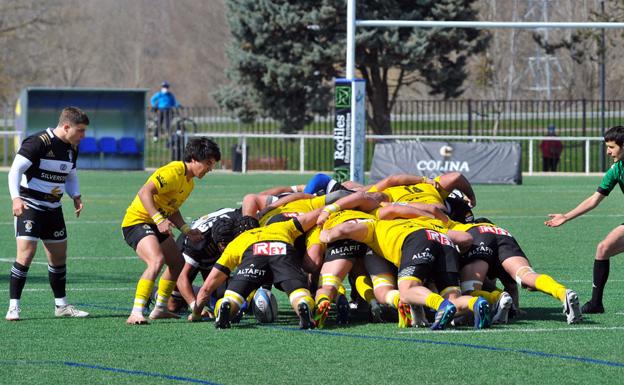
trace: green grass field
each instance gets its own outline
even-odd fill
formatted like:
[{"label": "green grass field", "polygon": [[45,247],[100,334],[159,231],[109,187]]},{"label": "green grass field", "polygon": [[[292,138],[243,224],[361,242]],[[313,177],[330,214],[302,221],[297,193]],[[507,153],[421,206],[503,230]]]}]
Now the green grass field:
[{"label": "green grass field", "polygon": [[[136,282],[144,266],[122,239],[119,224],[127,205],[148,175],[144,172],[80,172],[85,211],[78,220],[65,212],[69,234],[68,299],[93,315],[87,319],[54,319],[53,298],[48,283],[45,257],[40,249],[31,268],[22,300],[22,322],[0,321],[0,384],[394,384],[470,384],[619,383],[624,375],[624,295],[624,262],[615,257],[605,295],[606,314],[586,316],[585,324],[567,326],[558,301],[541,293],[521,292],[521,304],[528,316],[513,323],[478,332],[467,327],[440,332],[418,329],[398,329],[395,324],[366,324],[358,321],[341,328],[330,322],[324,330],[300,331],[282,293],[278,293],[280,312],[278,323],[261,327],[250,317],[228,330],[216,330],[211,322],[191,324],[184,320],[159,320],[145,327],[127,326],[125,320],[131,308]],[[522,186],[475,186],[478,199],[477,215],[488,217],[514,233],[537,271],[547,273],[579,293],[581,304],[590,297],[593,257],[596,244],[614,227],[622,222],[621,211],[624,198],[617,190],[595,210],[557,230],[543,226],[547,213],[567,211],[594,191],[601,177],[526,177]],[[222,207],[236,206],[246,192],[254,192],[278,184],[288,185],[305,182],[310,175],[280,174],[240,174],[214,173],[200,181],[181,213],[190,219]],[[0,227],[0,293],[3,315],[8,303],[8,278],[15,247],[6,172],[0,174],[0,193],[2,199]]]}]

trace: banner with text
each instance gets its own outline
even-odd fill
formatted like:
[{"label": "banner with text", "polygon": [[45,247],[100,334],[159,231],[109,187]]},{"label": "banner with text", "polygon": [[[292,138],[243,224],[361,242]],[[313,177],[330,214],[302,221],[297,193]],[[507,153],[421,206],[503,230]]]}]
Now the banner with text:
[{"label": "banner with text", "polygon": [[333,134],[334,142],[334,178],[340,182],[351,179],[363,183],[364,179],[364,153],[365,131],[365,83],[363,79],[335,79],[335,121]]},{"label": "banner with text", "polygon": [[374,183],[392,174],[404,174],[421,175],[433,177],[453,171],[462,172],[472,184],[522,184],[521,161],[521,145],[516,142],[471,143],[453,142],[391,141],[393,142],[376,143],[370,173],[371,182]]}]

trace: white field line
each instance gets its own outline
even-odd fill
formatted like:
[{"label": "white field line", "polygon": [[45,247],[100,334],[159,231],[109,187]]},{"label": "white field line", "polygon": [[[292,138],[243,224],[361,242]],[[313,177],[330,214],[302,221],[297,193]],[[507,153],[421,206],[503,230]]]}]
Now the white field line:
[{"label": "white field line", "polygon": [[[102,256],[84,257],[80,257],[68,256],[68,261],[87,260],[132,260],[137,259],[138,261],[138,256],[128,256],[114,257]],[[4,258],[0,258],[0,263],[4,262],[5,263],[11,263],[15,262],[15,259]],[[46,265],[49,263],[38,261],[33,261],[32,264]]]},{"label": "white field line", "polygon": [[[429,335],[436,334],[458,334],[481,333],[539,333],[562,332],[599,331],[624,331],[624,326],[603,327],[581,326],[568,326],[570,327],[554,328],[517,328],[502,329],[497,328],[484,330],[448,330],[436,331],[434,332],[428,329],[422,329],[398,332],[398,334],[411,334],[416,335],[425,334]],[[624,315],[624,312],[620,312],[615,314]]]},{"label": "white field line", "polygon": [[[136,286],[132,287],[123,287],[101,288],[73,288],[69,287],[65,290],[73,292],[87,292],[110,291],[132,291],[136,290]],[[24,288],[23,292],[47,292],[52,290],[48,287],[46,288]],[[5,293],[10,291],[7,289],[0,289],[0,291]]]}]

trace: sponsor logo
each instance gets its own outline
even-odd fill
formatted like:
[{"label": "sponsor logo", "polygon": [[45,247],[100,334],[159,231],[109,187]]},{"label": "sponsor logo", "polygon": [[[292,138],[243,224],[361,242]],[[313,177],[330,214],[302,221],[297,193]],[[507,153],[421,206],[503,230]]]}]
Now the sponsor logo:
[{"label": "sponsor logo", "polygon": [[425,263],[429,263],[433,261],[434,257],[429,248],[426,248],[426,249],[420,252],[413,255],[412,257],[412,261],[420,264]]},{"label": "sponsor logo", "polygon": [[481,256],[491,256],[495,253],[494,252],[491,248],[484,244],[484,242],[480,242],[478,246],[471,249],[468,254],[468,258],[476,255]]},{"label": "sponsor logo", "polygon": [[337,255],[337,254],[341,255],[345,255],[353,253],[358,251],[361,249],[361,245],[357,244],[353,244],[351,245],[347,245],[331,249],[330,255]]},{"label": "sponsor logo", "polygon": [[[64,183],[66,179],[66,176],[62,175],[55,175],[42,172],[40,175],[41,179],[47,180],[48,181],[59,182]],[[56,190],[59,187],[55,187]]]},{"label": "sponsor logo", "polygon": [[439,160],[421,160],[416,163],[416,167],[418,171],[425,172],[434,172],[438,173],[447,172],[457,171],[462,172],[470,172],[469,164],[465,161],[453,161],[447,160],[443,161]]},{"label": "sponsor logo", "polygon": [[253,244],[253,255],[286,255],[287,244],[281,242],[261,242]]},{"label": "sponsor logo", "polygon": [[46,155],[46,157],[53,158],[56,156],[54,154],[51,149]]},{"label": "sponsor logo", "polygon": [[445,235],[435,231],[426,229],[425,231],[428,240],[437,242],[443,245],[445,245],[454,246],[453,242]]},{"label": "sponsor logo", "polygon": [[51,195],[56,198],[60,198],[62,195],[62,190],[58,187],[54,187],[51,191]]},{"label": "sponsor logo", "polygon": [[237,271],[237,275],[253,276],[258,277],[262,277],[266,275],[267,271],[263,269],[255,268],[254,264],[250,264],[250,266],[245,268],[242,268]]},{"label": "sponsor logo", "polygon": [[336,86],[336,91],[335,100],[336,108],[349,108],[351,104],[351,86]]},{"label": "sponsor logo", "polygon": [[63,164],[60,165],[60,170],[65,171],[67,169],[67,165],[63,163]]},{"label": "sponsor logo", "polygon": [[512,237],[512,236],[507,230],[494,226],[478,226],[478,229],[480,233],[490,233]]},{"label": "sponsor logo", "polygon": [[295,212],[285,212],[281,213],[281,215],[287,218],[294,218],[304,214],[305,213]]},{"label": "sponsor logo", "polygon": [[167,184],[164,177],[160,175],[156,175],[155,177],[158,182],[159,183],[161,188],[167,185]]},{"label": "sponsor logo", "polygon": [[24,220],[23,223],[24,223],[24,227],[26,232],[29,233],[32,231],[34,221],[30,220]]},{"label": "sponsor logo", "polygon": [[65,236],[65,229],[63,229],[59,231],[55,231],[53,234],[53,236],[57,238],[61,238]]}]

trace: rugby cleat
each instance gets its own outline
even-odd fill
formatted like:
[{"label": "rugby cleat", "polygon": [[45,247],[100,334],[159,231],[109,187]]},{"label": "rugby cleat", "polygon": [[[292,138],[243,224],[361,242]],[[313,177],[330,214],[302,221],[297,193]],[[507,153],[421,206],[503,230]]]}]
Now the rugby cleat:
[{"label": "rugby cleat", "polygon": [[453,318],[457,310],[456,306],[446,298],[442,303],[439,308],[436,312],[433,324],[431,326],[431,330],[443,330],[446,326]]},{"label": "rugby cleat", "polygon": [[508,323],[509,313],[513,304],[513,300],[510,294],[506,292],[502,292],[492,310],[492,324]]},{"label": "rugby cleat", "polygon": [[383,313],[383,309],[382,309],[380,304],[379,303],[376,299],[372,299],[370,303],[370,319],[372,323],[383,323],[384,321],[382,314]]},{"label": "rugby cleat", "polygon": [[427,319],[424,311],[424,307],[421,305],[410,305],[411,327],[429,327],[430,325]]},{"label": "rugby cleat", "polygon": [[324,300],[317,305],[314,316],[314,320],[317,328],[324,328],[326,320],[328,316],[330,311],[331,305],[330,301]]},{"label": "rugby cleat", "polygon": [[349,324],[350,320],[350,305],[348,300],[345,295],[338,295],[336,299],[336,310],[337,308],[336,318],[337,324],[342,325]]},{"label": "rugby cleat", "polygon": [[581,310],[583,314],[601,314],[605,312],[604,308],[602,304],[595,304],[591,301],[587,301],[582,307]]},{"label": "rugby cleat", "polygon": [[61,306],[55,307],[55,316],[58,317],[68,317],[83,318],[89,316],[89,312],[82,311],[76,308],[72,305],[64,305],[66,306]]},{"label": "rugby cleat", "polygon": [[581,309],[579,303],[578,295],[573,291],[569,289],[566,289],[564,304],[564,314],[566,315],[567,323],[570,324],[574,324],[582,322],[583,320]]},{"label": "rugby cleat", "polygon": [[478,297],[476,301],[473,306],[474,320],[474,329],[482,329],[489,328],[491,324],[491,316],[489,303],[482,297]]},{"label": "rugby cleat", "polygon": [[412,326],[412,322],[410,305],[406,304],[408,303],[399,302],[399,305],[397,309],[398,315],[398,327],[401,328],[407,328]]},{"label": "rugby cleat", "polygon": [[20,315],[21,309],[17,306],[10,306],[8,310],[6,315],[5,318],[7,321],[16,321],[20,320]]},{"label": "rugby cleat", "polygon": [[215,320],[215,328],[220,329],[225,329],[231,327],[230,319],[231,315],[231,305],[229,301],[225,300],[221,302],[221,303],[218,309]]},{"label": "rugby cleat", "polygon": [[313,329],[315,325],[313,320],[311,316],[311,312],[308,304],[304,301],[300,301],[297,307],[298,312],[299,316],[299,323],[300,329]]}]

